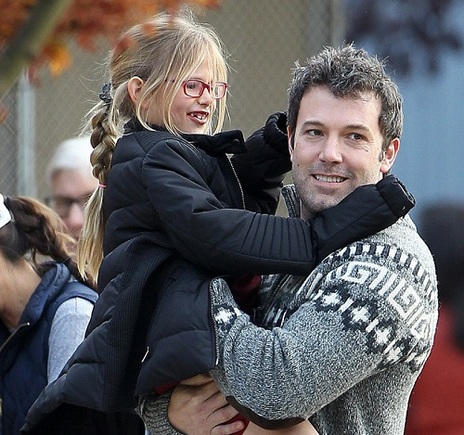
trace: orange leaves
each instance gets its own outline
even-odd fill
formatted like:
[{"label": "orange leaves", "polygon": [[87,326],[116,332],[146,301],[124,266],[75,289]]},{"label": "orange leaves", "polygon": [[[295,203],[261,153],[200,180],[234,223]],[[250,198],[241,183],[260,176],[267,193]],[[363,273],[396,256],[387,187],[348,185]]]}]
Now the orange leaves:
[{"label": "orange leaves", "polygon": [[220,3],[220,0],[194,0],[193,1],[189,1],[185,2],[188,3],[198,5],[202,7],[209,8],[214,8],[219,7]]},{"label": "orange leaves", "polygon": [[36,0],[17,0],[13,1],[9,0],[0,0],[0,9],[2,12],[0,19],[0,48],[4,46],[23,22],[25,21],[31,8],[36,4]]},{"label": "orange leaves", "polygon": [[[218,6],[220,0],[73,0],[73,2],[56,27],[52,38],[46,45],[37,59],[32,60],[30,67],[30,73],[35,76],[39,69],[46,65],[53,76],[58,75],[72,64],[71,53],[64,42],[68,36],[73,36],[81,48],[89,51],[93,50],[97,39],[102,37],[107,39],[112,43],[125,30],[134,24],[145,20],[150,16],[162,10],[174,11],[183,5],[196,6],[211,8]],[[0,0],[0,7],[2,11],[0,18],[0,50],[5,47],[18,29],[26,22],[28,15],[33,7],[40,2],[45,0]]]},{"label": "orange leaves", "polygon": [[64,70],[69,68],[72,64],[72,60],[69,51],[65,45],[61,43],[57,42],[53,42],[48,44],[45,48],[43,52],[44,57],[49,60],[48,65],[51,76],[57,76]]},{"label": "orange leaves", "polygon": [[46,65],[51,76],[56,77],[60,75],[65,70],[69,68],[72,64],[72,58],[68,48],[64,43],[55,40],[47,44],[44,48],[40,56],[31,62],[28,69],[28,76],[31,83],[38,84],[39,82],[38,76],[40,69]]},{"label": "orange leaves", "polygon": [[194,5],[198,5],[202,7],[212,7],[217,6],[219,0],[74,0],[73,4],[61,21],[57,28],[57,34],[72,34],[76,36],[78,42],[83,48],[87,49],[93,46],[92,42],[96,37],[101,36],[113,41],[125,30],[129,27],[142,21],[162,10],[174,11],[184,4]]}]

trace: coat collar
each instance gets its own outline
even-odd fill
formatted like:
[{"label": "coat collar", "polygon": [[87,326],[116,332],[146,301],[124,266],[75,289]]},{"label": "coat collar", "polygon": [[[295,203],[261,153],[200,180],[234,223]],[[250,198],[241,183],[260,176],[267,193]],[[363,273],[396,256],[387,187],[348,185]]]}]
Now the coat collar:
[{"label": "coat collar", "polygon": [[55,299],[57,295],[61,292],[65,284],[70,280],[71,274],[68,268],[64,265],[59,263],[51,264],[51,267],[43,276],[39,285],[32,295],[24,310],[20,320],[20,324],[27,322],[33,324],[40,318],[45,308],[51,300]]},{"label": "coat collar", "polygon": [[[199,134],[184,134],[180,136],[197,147],[203,150],[208,154],[213,156],[227,154],[240,154],[246,152],[245,144],[242,132],[239,130],[230,130],[213,135]],[[124,132],[127,133],[138,131],[147,131],[138,120],[132,119],[124,126]],[[166,132],[165,127],[151,126],[156,130]]]}]

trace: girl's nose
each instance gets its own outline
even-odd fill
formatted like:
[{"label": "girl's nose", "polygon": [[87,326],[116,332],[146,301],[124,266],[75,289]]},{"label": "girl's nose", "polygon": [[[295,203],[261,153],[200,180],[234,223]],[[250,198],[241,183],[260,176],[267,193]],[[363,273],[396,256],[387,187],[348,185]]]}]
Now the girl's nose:
[{"label": "girl's nose", "polygon": [[214,100],[209,89],[206,86],[203,90],[202,94],[198,97],[197,101],[202,105],[211,105]]}]

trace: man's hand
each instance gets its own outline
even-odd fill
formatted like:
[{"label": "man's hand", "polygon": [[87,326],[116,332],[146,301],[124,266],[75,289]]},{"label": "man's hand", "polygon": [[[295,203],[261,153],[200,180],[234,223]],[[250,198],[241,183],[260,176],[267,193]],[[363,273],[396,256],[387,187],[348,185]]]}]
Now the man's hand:
[{"label": "man's hand", "polygon": [[171,425],[179,431],[188,435],[229,435],[240,431],[245,428],[245,424],[239,420],[225,424],[239,413],[227,402],[212,379],[209,375],[199,375],[182,382],[176,386],[172,394],[168,410],[168,417]]}]

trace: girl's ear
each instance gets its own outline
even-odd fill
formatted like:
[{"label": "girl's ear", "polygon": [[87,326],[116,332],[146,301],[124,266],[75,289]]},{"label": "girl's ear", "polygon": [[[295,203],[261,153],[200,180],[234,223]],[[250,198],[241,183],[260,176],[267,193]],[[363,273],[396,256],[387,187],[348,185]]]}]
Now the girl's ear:
[{"label": "girl's ear", "polygon": [[144,82],[140,77],[134,76],[128,82],[127,86],[128,92],[132,102],[135,104],[139,101],[140,93],[142,89]]}]

